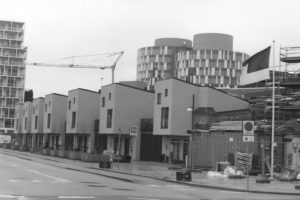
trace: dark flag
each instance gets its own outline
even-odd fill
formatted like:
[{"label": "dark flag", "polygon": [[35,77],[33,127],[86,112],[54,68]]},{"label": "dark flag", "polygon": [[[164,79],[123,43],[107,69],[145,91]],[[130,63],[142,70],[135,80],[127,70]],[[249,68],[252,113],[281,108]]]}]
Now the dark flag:
[{"label": "dark flag", "polygon": [[269,66],[269,62],[270,52],[271,46],[270,46],[265,49],[255,54],[249,58],[245,61],[243,62],[243,66],[247,65],[248,63],[248,68],[247,73],[249,73],[257,71],[268,68]]}]

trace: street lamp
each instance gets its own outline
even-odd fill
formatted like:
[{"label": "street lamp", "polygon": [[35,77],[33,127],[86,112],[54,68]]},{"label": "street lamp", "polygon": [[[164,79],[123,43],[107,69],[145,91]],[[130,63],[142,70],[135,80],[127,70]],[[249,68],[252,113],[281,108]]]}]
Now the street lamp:
[{"label": "street lamp", "polygon": [[[192,130],[190,132],[191,136],[190,134],[190,160],[191,169],[193,169],[193,142],[194,130],[195,132],[194,127],[194,110],[195,104],[194,106],[195,102],[195,96],[193,93],[192,100],[192,107],[187,108],[187,111],[190,112],[191,112],[192,116],[191,124],[191,128]],[[187,165],[187,163],[185,164]],[[185,167],[187,168],[187,166]],[[189,131],[188,132],[189,134]]]}]

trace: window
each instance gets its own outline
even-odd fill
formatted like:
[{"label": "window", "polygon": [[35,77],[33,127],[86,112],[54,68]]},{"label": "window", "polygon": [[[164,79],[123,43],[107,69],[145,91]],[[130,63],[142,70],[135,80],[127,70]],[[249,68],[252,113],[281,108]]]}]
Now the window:
[{"label": "window", "polygon": [[75,104],[75,96],[73,99],[73,104]]},{"label": "window", "polygon": [[24,128],[26,131],[27,127],[27,117],[25,117],[25,123]]},{"label": "window", "polygon": [[47,127],[49,130],[50,127],[51,119],[51,115],[52,114],[48,113],[47,123]]},{"label": "window", "polygon": [[107,128],[112,128],[112,109],[108,109],[107,112]]},{"label": "window", "polygon": [[157,104],[161,104],[161,93],[157,93]]},{"label": "window", "polygon": [[51,102],[49,100],[49,109],[51,106]]},{"label": "window", "polygon": [[71,128],[75,128],[76,122],[76,112],[72,112],[72,121]]},{"label": "window", "polygon": [[47,104],[45,104],[45,112],[47,112]]},{"label": "window", "polygon": [[168,128],[168,121],[169,111],[169,107],[162,107],[161,110],[161,128],[166,129]]},{"label": "window", "polygon": [[38,116],[35,116],[35,129],[37,129],[38,120]]},{"label": "window", "polygon": [[71,108],[71,101],[69,101],[69,111]]},{"label": "window", "polygon": [[105,97],[102,97],[102,107],[105,107]]},{"label": "window", "polygon": [[169,96],[168,95],[168,89],[165,89],[165,97]]},{"label": "window", "polygon": [[111,93],[109,93],[109,100],[111,100]]}]

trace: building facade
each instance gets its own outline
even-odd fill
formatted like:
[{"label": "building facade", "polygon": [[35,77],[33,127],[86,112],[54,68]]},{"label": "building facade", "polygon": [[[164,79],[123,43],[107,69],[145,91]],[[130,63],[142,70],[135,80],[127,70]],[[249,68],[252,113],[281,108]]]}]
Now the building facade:
[{"label": "building facade", "polygon": [[144,89],[148,86],[143,82],[121,82],[102,87],[101,94],[100,123],[100,134],[104,134],[107,135],[107,151],[111,152],[118,155],[119,151],[121,156],[130,155],[132,160],[140,160],[141,121],[143,119],[153,119],[153,107],[154,93]]},{"label": "building facade", "polygon": [[43,137],[43,127],[44,109],[44,103],[45,99],[41,97],[33,100],[32,113],[32,123],[31,125],[32,129],[31,134],[32,132],[32,148],[38,147],[42,147]]},{"label": "building facade", "polygon": [[188,154],[189,150],[189,144],[190,134],[187,133],[188,130],[195,130],[197,126],[203,124],[203,117],[200,117],[195,111],[205,108],[213,108],[214,112],[222,112],[235,111],[239,112],[242,110],[249,109],[249,102],[233,96],[211,87],[204,86],[200,86],[186,82],[176,78],[158,81],[155,86],[154,116],[153,131],[153,135],[162,135],[162,155],[176,161],[183,161]]},{"label": "building facade", "polygon": [[147,82],[148,89],[153,90],[155,82],[158,80],[174,77],[175,69],[175,64],[176,60],[175,56],[179,51],[184,50],[188,50],[192,49],[192,43],[190,40],[177,38],[161,38],[155,40],[155,45],[153,46],[141,48],[138,50],[137,63],[137,80],[140,81]]},{"label": "building facade", "polygon": [[32,127],[31,128],[32,122],[32,108],[33,102],[28,101],[23,104],[22,119],[22,129],[20,137],[21,135],[20,141],[21,139],[21,146],[24,148],[20,150],[27,150],[27,147],[31,147],[32,143],[32,139],[31,135]]},{"label": "building facade", "polygon": [[24,28],[24,23],[20,22],[6,21],[0,21],[0,134],[6,133],[10,131],[13,132],[14,122],[16,118],[15,114],[16,104],[24,102],[24,94],[25,72],[25,63],[27,48],[23,46]]},{"label": "building facade", "polygon": [[43,114],[44,112],[43,121],[43,147],[49,148],[56,149],[64,148],[64,141],[66,129],[66,124],[67,102],[67,96],[59,94],[53,93],[45,96],[44,109]]},{"label": "building facade", "polygon": [[170,40],[176,44],[165,43],[171,39],[169,38],[158,39],[153,47],[142,48],[138,50],[137,75],[137,80],[147,82],[149,86],[154,86],[155,81],[174,77],[199,85],[205,86],[233,88],[239,86],[239,79],[242,69],[242,64],[249,56],[243,53],[233,51],[233,38],[231,35],[216,33],[204,33],[194,35],[193,42],[193,46],[191,41],[182,39]]},{"label": "building facade", "polygon": [[66,125],[66,144],[70,149],[78,151],[91,153],[94,149],[95,131],[95,125],[97,120],[99,120],[100,102],[100,93],[98,92],[83,89],[79,88],[74,90],[69,91],[68,96],[67,108]]}]

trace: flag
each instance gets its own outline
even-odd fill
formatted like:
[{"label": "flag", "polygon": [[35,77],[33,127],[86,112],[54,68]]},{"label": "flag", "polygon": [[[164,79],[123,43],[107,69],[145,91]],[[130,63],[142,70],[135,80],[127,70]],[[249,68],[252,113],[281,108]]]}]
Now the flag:
[{"label": "flag", "polygon": [[240,85],[246,85],[258,82],[265,80],[270,79],[269,69],[269,61],[271,45],[265,49],[255,54],[249,58],[245,61],[244,60],[243,66],[247,66],[242,68],[242,73],[240,79]]}]

